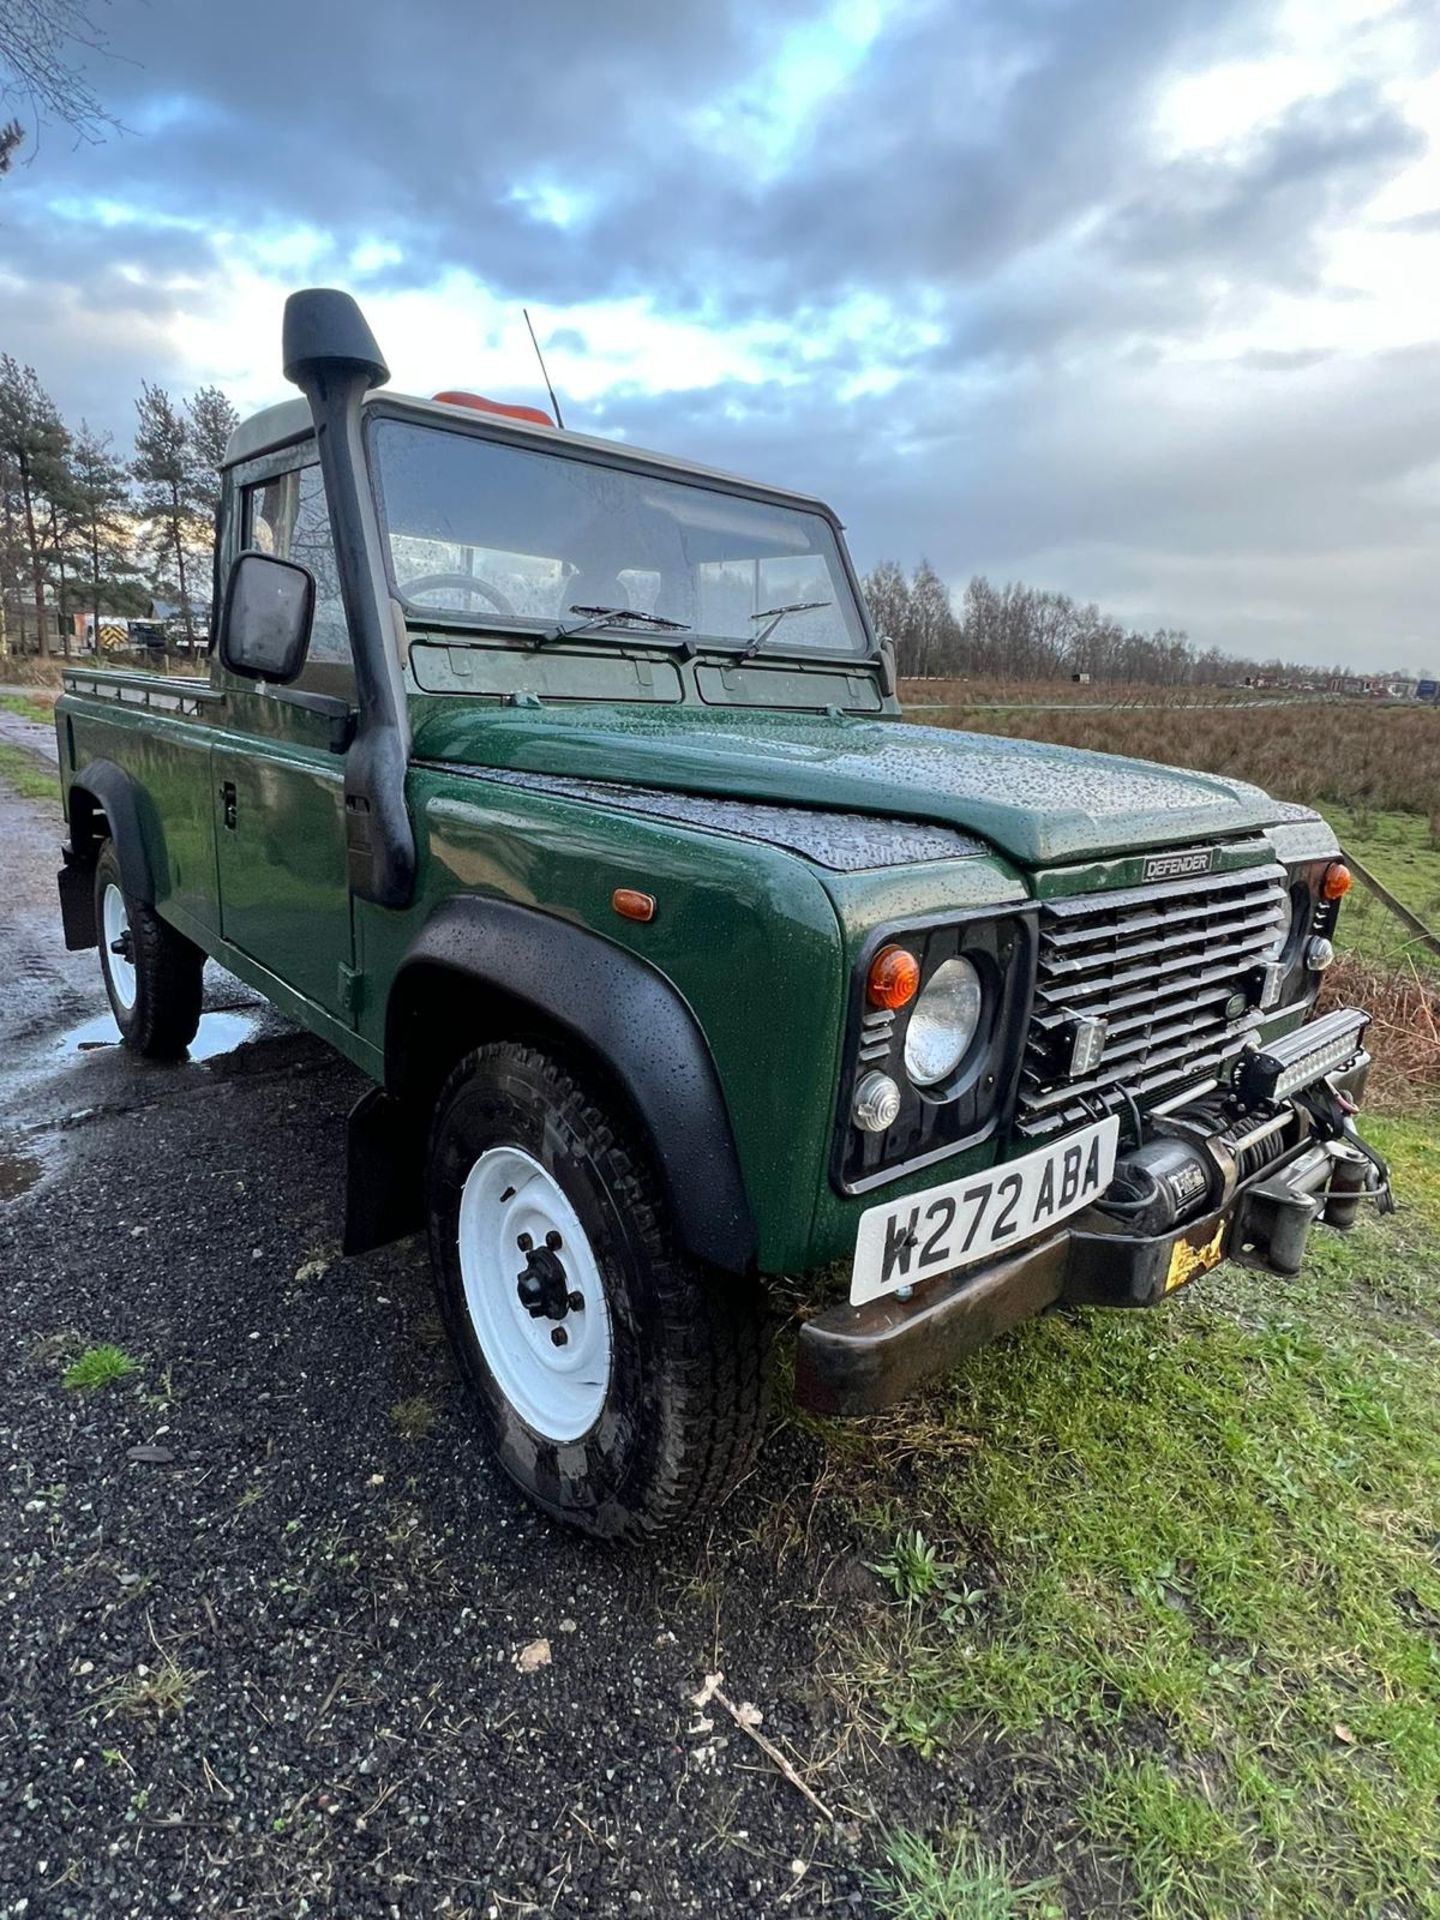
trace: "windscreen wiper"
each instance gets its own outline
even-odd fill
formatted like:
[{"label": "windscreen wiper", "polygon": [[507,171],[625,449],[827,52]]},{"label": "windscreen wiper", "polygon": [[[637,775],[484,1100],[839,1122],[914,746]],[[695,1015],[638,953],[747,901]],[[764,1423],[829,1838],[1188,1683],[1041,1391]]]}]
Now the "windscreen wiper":
[{"label": "windscreen wiper", "polygon": [[568,611],[588,617],[571,626],[559,626],[549,633],[537,637],[535,645],[539,647],[563,639],[624,624],[635,624],[660,632],[689,632],[688,624],[627,607],[592,606],[573,604]]},{"label": "windscreen wiper", "polygon": [[828,600],[824,601],[790,603],[761,611],[749,616],[753,620],[769,621],[740,652],[738,659],[743,662],[756,654],[783,619],[790,614],[830,607],[834,602]]}]

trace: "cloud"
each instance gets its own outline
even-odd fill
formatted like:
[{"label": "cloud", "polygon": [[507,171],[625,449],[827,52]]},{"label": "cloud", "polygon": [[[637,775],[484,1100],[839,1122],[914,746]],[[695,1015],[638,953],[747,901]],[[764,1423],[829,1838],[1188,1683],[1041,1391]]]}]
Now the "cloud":
[{"label": "cloud", "polygon": [[243,19],[119,0],[106,14],[119,60],[89,75],[134,136],[78,150],[51,135],[41,162],[0,186],[0,287],[6,348],[33,360],[66,409],[127,432],[139,378],[224,383],[247,407],[281,395],[277,334],[284,291],[305,280],[351,285],[363,296],[401,386],[471,385],[532,399],[539,380],[518,307],[530,303],[570,422],[827,493],[849,519],[860,561],[925,554],[958,586],[972,569],[1024,575],[1223,645],[1426,661],[1432,632],[1421,554],[1435,546],[1432,286],[1440,282],[1440,29],[1424,5],[1363,0],[618,0],[547,0],[503,15],[445,0],[254,0]]}]

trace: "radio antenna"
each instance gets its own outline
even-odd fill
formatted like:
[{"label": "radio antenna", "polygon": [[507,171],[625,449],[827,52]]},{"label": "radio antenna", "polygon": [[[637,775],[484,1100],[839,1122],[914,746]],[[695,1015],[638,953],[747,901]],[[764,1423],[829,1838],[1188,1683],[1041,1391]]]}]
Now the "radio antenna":
[{"label": "radio antenna", "polygon": [[521,309],[534,347],[554,413],[557,426],[563,430],[564,424],[558,400],[551,382],[537,337],[527,309]]}]

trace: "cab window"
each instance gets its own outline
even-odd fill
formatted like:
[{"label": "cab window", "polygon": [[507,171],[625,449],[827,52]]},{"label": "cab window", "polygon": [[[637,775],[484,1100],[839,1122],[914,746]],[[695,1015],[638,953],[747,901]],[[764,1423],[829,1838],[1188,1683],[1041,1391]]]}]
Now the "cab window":
[{"label": "cab window", "polygon": [[336,566],[321,471],[316,463],[272,476],[245,489],[243,540],[247,547],[304,565],[313,575],[316,587],[314,622],[306,664],[296,685],[350,697],[354,684],[353,661]]}]

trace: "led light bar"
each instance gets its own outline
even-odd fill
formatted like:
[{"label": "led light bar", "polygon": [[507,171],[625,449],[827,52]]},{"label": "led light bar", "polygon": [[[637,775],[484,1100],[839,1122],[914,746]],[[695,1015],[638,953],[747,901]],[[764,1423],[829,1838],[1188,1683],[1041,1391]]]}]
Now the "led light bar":
[{"label": "led light bar", "polygon": [[1359,1009],[1339,1009],[1243,1057],[1236,1070],[1236,1090],[1247,1105],[1279,1102],[1346,1064],[1355,1056],[1370,1015]]},{"label": "led light bar", "polygon": [[1071,1051],[1067,1074],[1073,1078],[1088,1074],[1096,1070],[1102,1058],[1108,1033],[1108,1021],[1101,1017],[1077,1017],[1070,1021]]}]

